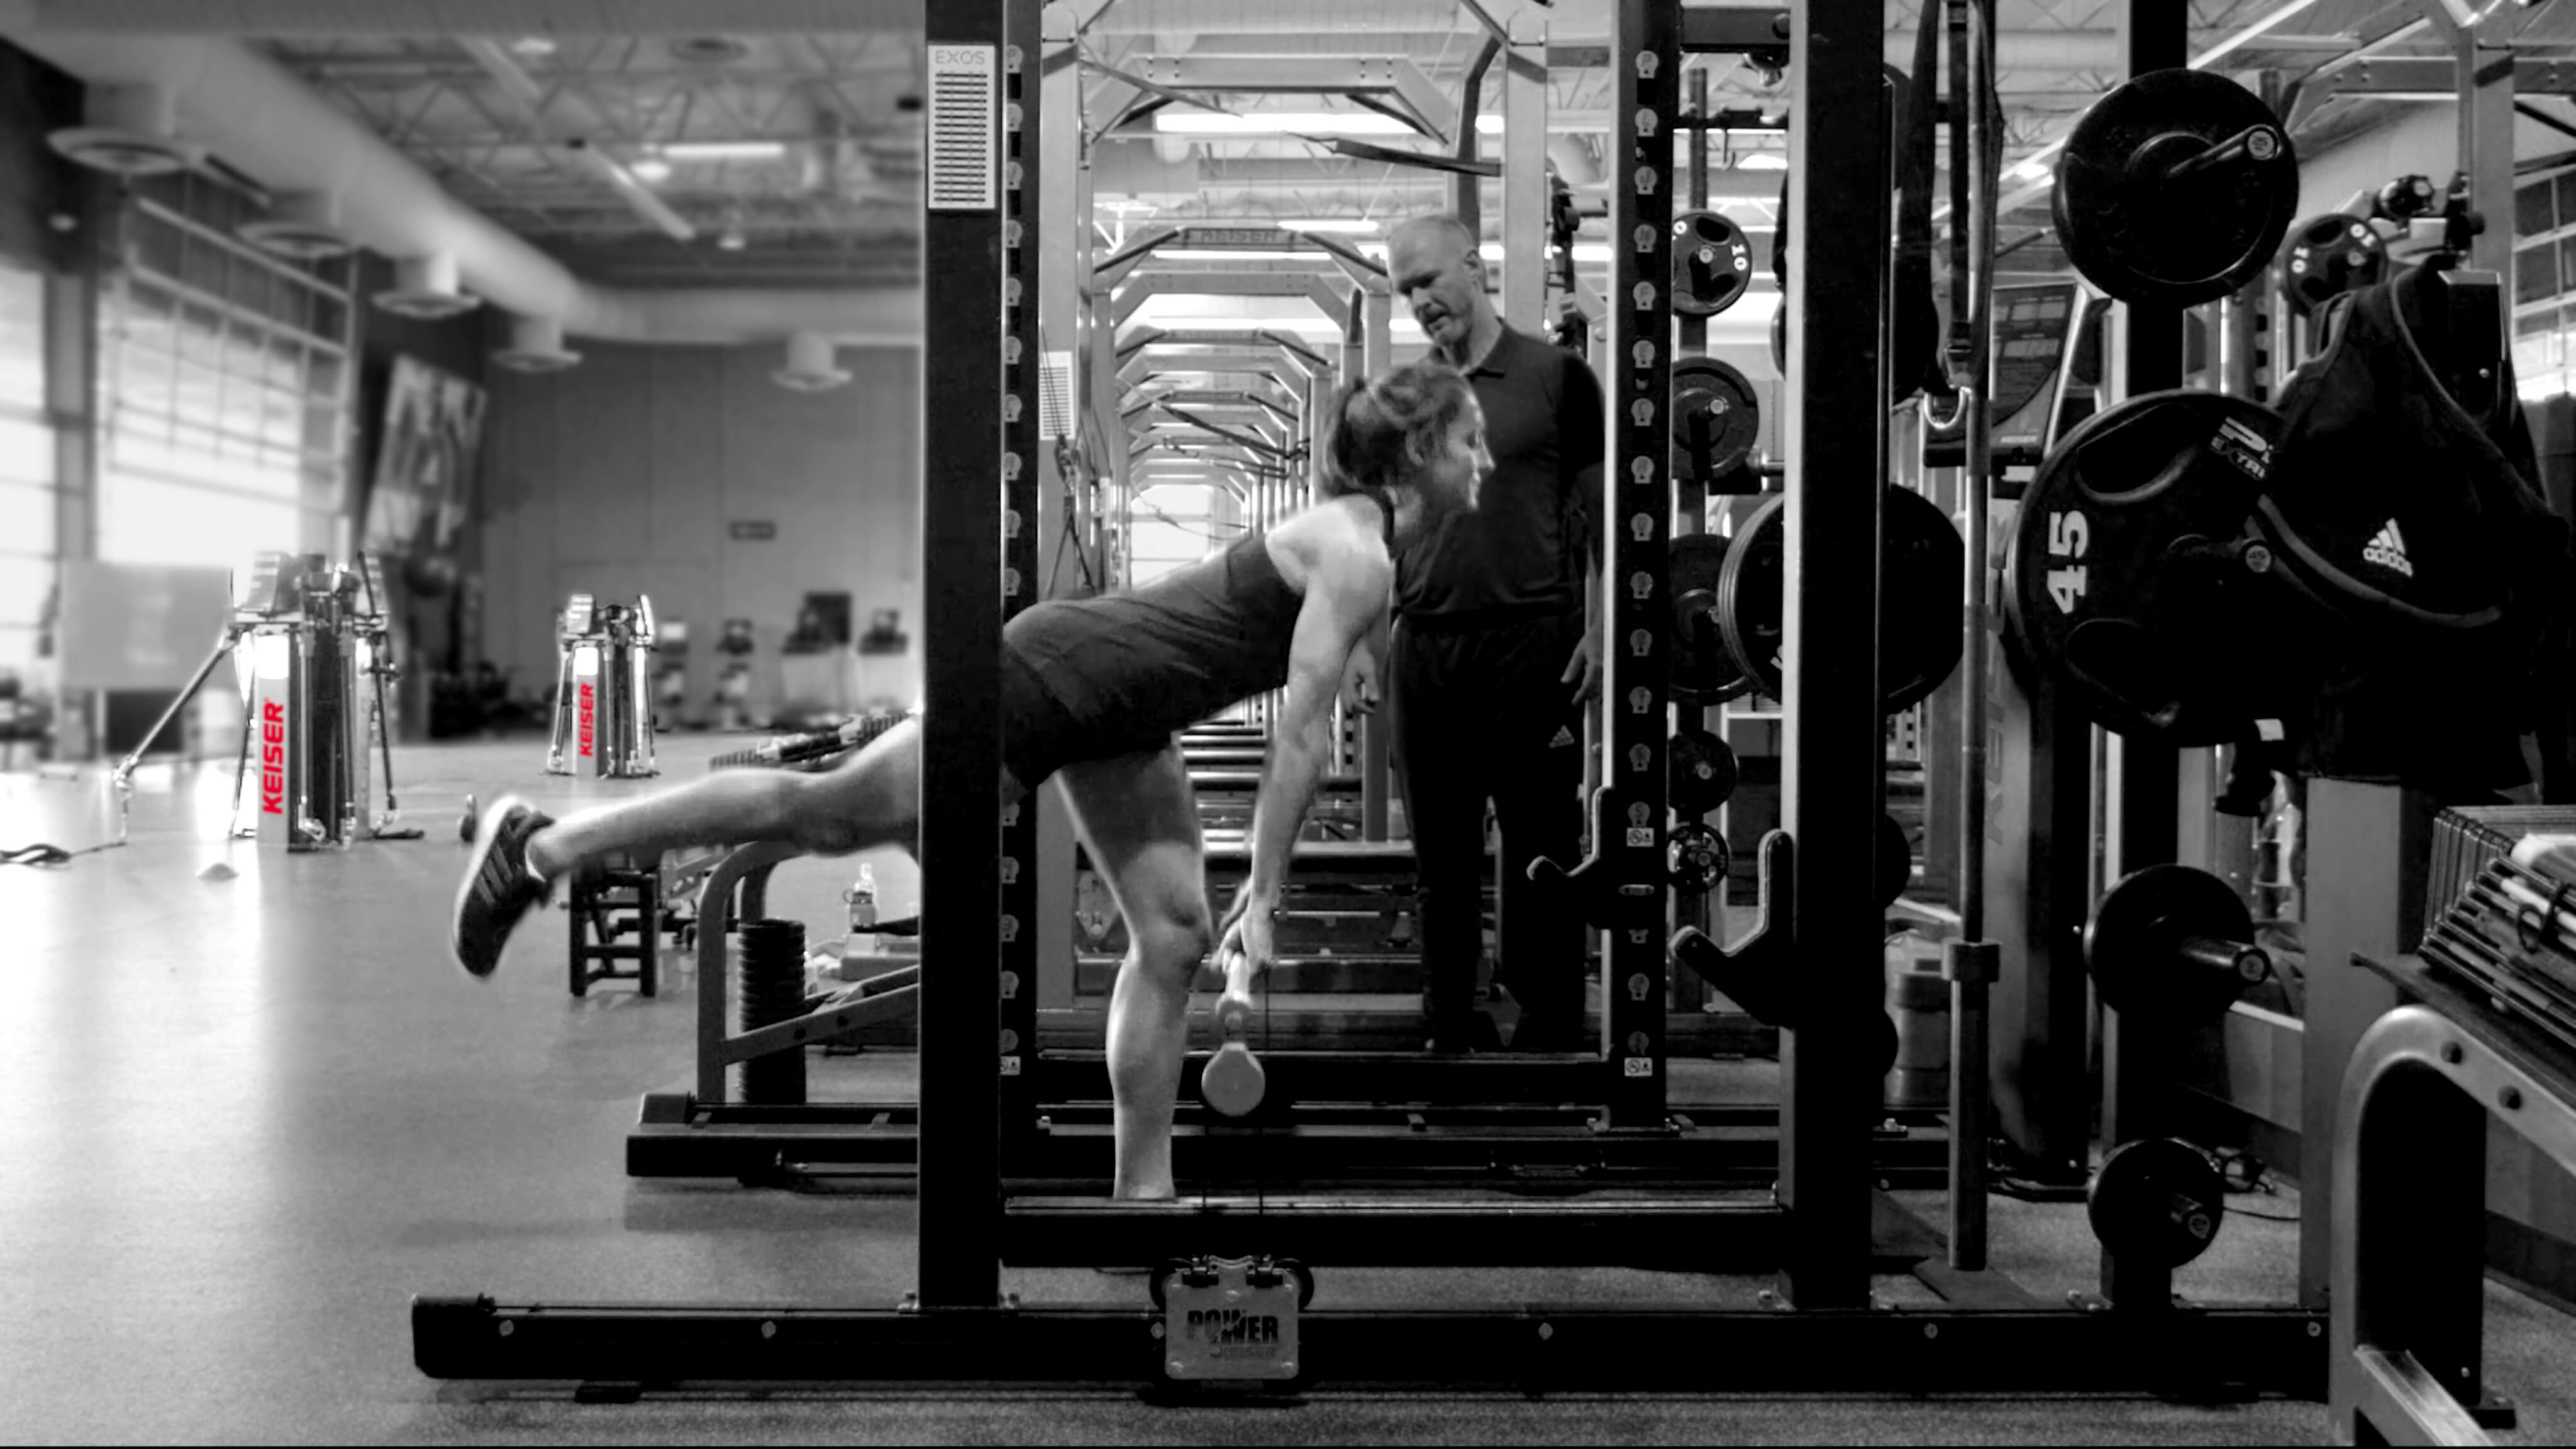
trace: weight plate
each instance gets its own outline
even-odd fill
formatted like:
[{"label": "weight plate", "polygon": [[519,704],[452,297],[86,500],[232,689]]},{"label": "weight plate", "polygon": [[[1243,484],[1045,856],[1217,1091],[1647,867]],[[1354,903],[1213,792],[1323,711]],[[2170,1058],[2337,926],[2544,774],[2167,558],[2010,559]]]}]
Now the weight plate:
[{"label": "weight plate", "polygon": [[1882,813],[1878,826],[1874,853],[1877,866],[1876,886],[1880,905],[1884,908],[1892,905],[1902,897],[1912,878],[1913,862],[1912,846],[1902,826],[1890,815]]},{"label": "weight plate", "polygon": [[1722,642],[1716,620],[1717,589],[1730,544],[1724,535],[1697,534],[1673,536],[1668,546],[1668,583],[1673,609],[1669,690],[1678,699],[1708,703],[1724,702],[1747,693],[1753,687]]},{"label": "weight plate", "polygon": [[1667,882],[1677,891],[1691,895],[1705,894],[1728,872],[1731,856],[1723,838],[1704,824],[1691,820],[1675,828],[1668,839],[1667,856]]},{"label": "weight plate", "polygon": [[1675,732],[1668,743],[1668,799],[1675,810],[1686,817],[1704,815],[1725,805],[1739,783],[1739,766],[1734,752],[1717,733],[1687,724]]},{"label": "weight plate", "polygon": [[2107,891],[2086,927],[2084,942],[2087,968],[2103,1003],[2129,1017],[2182,1027],[2214,1021],[2239,997],[2246,983],[2234,974],[2182,958],[2180,943],[2194,936],[2243,945],[2255,943],[2255,929],[2249,910],[2233,888],[2217,877],[2187,866],[2160,863],[2130,874]]},{"label": "weight plate", "polygon": [[2302,223],[2292,231],[2281,261],[2282,293],[2293,314],[2305,317],[2336,295],[2376,284],[2384,278],[2387,260],[2384,240],[2369,221],[2344,213],[2331,213]]},{"label": "weight plate", "polygon": [[1722,361],[1704,356],[1679,359],[1672,368],[1672,465],[1676,480],[1715,486],[1745,468],[1758,441],[1761,420],[1759,399],[1750,382],[1737,370]]},{"label": "weight plate", "polygon": [[[1963,648],[1964,543],[1939,506],[1909,489],[1889,488],[1882,509],[1883,544],[1880,553],[1880,672],[1883,713],[1894,714],[1929,696],[1955,670]],[[1786,683],[1779,657],[1783,626],[1785,495],[1767,500],[1745,521],[1728,553],[1718,586],[1718,626],[1729,652],[1763,695],[1778,699]]]},{"label": "weight plate", "polygon": [[1749,285],[1752,269],[1751,246],[1746,234],[1728,218],[1711,211],[1685,211],[1674,218],[1672,309],[1678,315],[1706,317],[1722,313],[1740,300]]},{"label": "weight plate", "polygon": [[2251,532],[2250,520],[2284,424],[2256,402],[2212,393],[2176,391],[2132,399],[2084,421],[2048,457],[2025,492],[2007,550],[2004,598],[2007,638],[2022,665],[2067,690],[2091,719],[2118,733],[2157,737],[2174,744],[2217,744],[2252,737],[2254,719],[2279,718],[2283,672],[2268,625],[2286,594],[2266,578],[2273,555]]},{"label": "weight plate", "polygon": [[1783,377],[1787,376],[1787,315],[1784,295],[1781,305],[1775,309],[1770,331],[1769,347],[1776,374]]},{"label": "weight plate", "polygon": [[2192,1145],[2173,1139],[2139,1139],[2121,1145],[2108,1154],[2087,1190],[2088,1217],[2098,1240],[2113,1254],[2167,1267],[2180,1267],[2199,1257],[2215,1241],[2225,1216],[2225,1181],[2207,1156]]},{"label": "weight plate", "polygon": [[[2294,149],[2270,108],[2244,87],[2218,74],[2167,69],[2138,77],[2103,96],[2077,122],[2057,163],[2051,203],[2058,237],[2080,274],[2114,298],[2179,309],[2227,296],[2256,276],[2277,255],[2297,202],[2300,179]],[[2245,146],[2238,155],[2177,176],[2174,167],[2230,143]]]}]

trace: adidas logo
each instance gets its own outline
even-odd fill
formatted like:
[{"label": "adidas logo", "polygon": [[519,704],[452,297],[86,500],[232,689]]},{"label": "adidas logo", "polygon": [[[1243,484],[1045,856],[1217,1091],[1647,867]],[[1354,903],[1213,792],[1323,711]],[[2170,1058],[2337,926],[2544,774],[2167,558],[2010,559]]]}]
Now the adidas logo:
[{"label": "adidas logo", "polygon": [[1555,735],[1549,742],[1549,748],[1564,747],[1569,747],[1577,744],[1577,740],[1569,726],[1561,725]]},{"label": "adidas logo", "polygon": [[2409,578],[2413,577],[2414,571],[2408,558],[2398,523],[2392,517],[2363,550],[2363,560],[2382,566]]}]

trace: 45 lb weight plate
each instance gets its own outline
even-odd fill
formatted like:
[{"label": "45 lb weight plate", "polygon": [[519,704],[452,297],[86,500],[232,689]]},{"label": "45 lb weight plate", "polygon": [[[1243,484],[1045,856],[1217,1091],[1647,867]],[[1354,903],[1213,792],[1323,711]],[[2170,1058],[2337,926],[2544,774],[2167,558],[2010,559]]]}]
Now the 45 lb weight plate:
[{"label": "45 lb weight plate", "polygon": [[[1955,670],[1963,648],[1964,543],[1937,504],[1907,488],[1886,489],[1882,515],[1879,666],[1883,713],[1894,714],[1926,698]],[[1718,586],[1718,628],[1738,666],[1764,696],[1779,698],[1786,684],[1780,654],[1784,627],[1785,497],[1770,498],[1746,520],[1728,551]]]},{"label": "45 lb weight plate", "polygon": [[2260,98],[2224,76],[2189,70],[2164,70],[2140,76],[2103,96],[2079,119],[2057,164],[2052,199],[2055,226],[2070,259],[2086,279],[2121,301],[2180,309],[2229,295],[2260,273],[2278,251],[2297,202],[2300,175],[2289,137]]},{"label": "45 lb weight plate", "polygon": [[2084,421],[2049,455],[2023,496],[2009,546],[2004,601],[2007,637],[2018,659],[2068,690],[2091,719],[2116,732],[2158,737],[2175,744],[2213,744],[2250,738],[2254,720],[2281,716],[2267,697],[2280,689],[2279,647],[2271,627],[2282,591],[2267,577],[2275,559],[2250,526],[2283,427],[2277,415],[2255,402],[2211,393],[2175,391],[2134,398]]}]

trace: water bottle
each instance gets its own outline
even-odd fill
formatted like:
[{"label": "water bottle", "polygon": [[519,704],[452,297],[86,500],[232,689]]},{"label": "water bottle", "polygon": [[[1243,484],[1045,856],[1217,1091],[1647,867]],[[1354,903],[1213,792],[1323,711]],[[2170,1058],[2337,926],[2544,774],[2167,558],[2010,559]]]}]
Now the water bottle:
[{"label": "water bottle", "polygon": [[844,893],[848,905],[850,929],[842,949],[842,980],[858,980],[870,973],[862,968],[859,959],[880,954],[881,945],[873,930],[878,921],[877,890],[872,865],[862,863],[855,883]]}]

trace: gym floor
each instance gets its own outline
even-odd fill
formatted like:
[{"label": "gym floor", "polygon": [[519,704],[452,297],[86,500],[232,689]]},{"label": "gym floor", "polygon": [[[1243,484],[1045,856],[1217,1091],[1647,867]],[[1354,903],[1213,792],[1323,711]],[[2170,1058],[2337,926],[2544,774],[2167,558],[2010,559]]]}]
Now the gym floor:
[{"label": "gym floor", "polygon": [[[50,869],[0,870],[0,915],[16,922],[0,1036],[0,1284],[0,1437],[23,1442],[1037,1442],[1784,1442],[2309,1443],[2328,1439],[2321,1405],[2038,1400],[1315,1396],[1281,1407],[1168,1409],[1124,1393],[1023,1395],[789,1391],[578,1406],[564,1389],[439,1384],[412,1368],[406,1306],[412,1293],[492,1293],[517,1301],[894,1302],[913,1276],[911,1200],[635,1182],[623,1175],[623,1138],[641,1092],[678,1085],[691,1069],[691,1010],[685,991],[648,1001],[616,986],[568,997],[561,914],[535,917],[493,981],[470,981],[449,960],[443,938],[462,856],[454,831],[462,794],[507,788],[562,802],[574,788],[538,775],[541,740],[404,749],[398,793],[427,838],[303,856],[222,839],[230,765],[148,768],[138,777],[130,843]],[[1639,1272],[1326,1272],[1317,1302],[1650,1301],[1744,1304],[1765,1284],[1750,1279]],[[2521,1438],[2554,1443],[2576,1437],[2575,1325],[2529,1299],[2489,1286],[2488,1380],[2522,1404]],[[2044,1295],[2092,1286],[2096,1257],[2079,1208],[1996,1200],[1995,1263]],[[2214,1252],[2181,1274],[2181,1291],[2208,1301],[2277,1301],[2294,1291],[2296,1227],[2234,1215]],[[114,838],[101,769],[72,780],[0,775],[0,846],[45,839],[70,849]],[[1004,1284],[1030,1301],[1144,1302],[1137,1274],[1012,1272]],[[827,936],[851,862],[784,867],[773,904]],[[665,773],[685,779],[738,739],[666,738]],[[910,911],[915,877],[901,857],[876,859],[889,913]],[[2296,1217],[2289,1193],[2230,1204]],[[869,1069],[900,1076],[907,1058],[871,1056]]]}]

